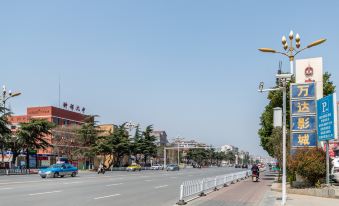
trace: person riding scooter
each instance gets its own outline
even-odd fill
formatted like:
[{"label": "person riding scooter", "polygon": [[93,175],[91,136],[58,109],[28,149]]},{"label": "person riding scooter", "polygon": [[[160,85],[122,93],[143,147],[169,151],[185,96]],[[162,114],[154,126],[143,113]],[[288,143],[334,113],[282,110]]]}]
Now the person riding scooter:
[{"label": "person riding scooter", "polygon": [[105,169],[103,164],[102,161],[99,165],[98,170],[98,175],[100,173],[104,174],[105,173]]},{"label": "person riding scooter", "polygon": [[254,164],[251,169],[252,173],[252,176],[255,176],[257,179],[258,181],[259,177],[260,171],[258,166],[255,164]]}]

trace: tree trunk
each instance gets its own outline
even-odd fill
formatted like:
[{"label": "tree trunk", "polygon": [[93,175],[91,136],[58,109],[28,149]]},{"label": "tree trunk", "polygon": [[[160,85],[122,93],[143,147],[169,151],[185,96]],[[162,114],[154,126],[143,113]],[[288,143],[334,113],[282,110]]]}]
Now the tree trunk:
[{"label": "tree trunk", "polygon": [[26,152],[26,168],[29,169],[29,150],[27,147]]}]

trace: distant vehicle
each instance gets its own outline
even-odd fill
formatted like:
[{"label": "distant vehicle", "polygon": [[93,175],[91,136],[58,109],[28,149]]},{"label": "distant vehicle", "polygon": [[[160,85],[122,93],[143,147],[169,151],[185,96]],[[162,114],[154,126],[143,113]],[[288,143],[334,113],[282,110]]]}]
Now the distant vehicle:
[{"label": "distant vehicle", "polygon": [[163,170],[163,166],[160,164],[155,164],[153,165],[152,165],[151,169],[154,170]]},{"label": "distant vehicle", "polygon": [[179,166],[175,164],[169,164],[171,165],[167,165],[166,170],[169,171],[179,171]]},{"label": "distant vehicle", "polygon": [[236,163],[235,168],[241,168],[241,165],[237,164]]},{"label": "distant vehicle", "polygon": [[140,165],[137,164],[133,164],[129,166],[126,168],[126,171],[141,171],[141,169],[142,169]]},{"label": "distant vehicle", "polygon": [[201,165],[197,164],[195,164],[194,163],[193,168],[197,168],[201,169]]},{"label": "distant vehicle", "polygon": [[243,164],[242,167],[244,169],[248,169],[248,165],[247,164]]},{"label": "distant vehicle", "polygon": [[78,174],[78,168],[77,168],[70,164],[64,163],[62,164],[56,164],[52,165],[49,167],[44,169],[40,169],[38,173],[41,177],[42,178],[51,177],[55,178],[59,177],[63,177],[67,175],[74,177]]}]

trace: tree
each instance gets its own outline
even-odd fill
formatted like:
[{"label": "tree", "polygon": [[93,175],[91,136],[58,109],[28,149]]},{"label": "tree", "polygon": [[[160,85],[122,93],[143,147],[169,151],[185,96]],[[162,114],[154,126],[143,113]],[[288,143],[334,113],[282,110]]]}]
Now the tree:
[{"label": "tree", "polygon": [[132,140],[131,145],[131,151],[132,155],[136,158],[136,162],[139,163],[139,160],[142,153],[143,139],[142,132],[140,130],[139,126],[137,126],[135,132],[135,134]]},{"label": "tree", "polygon": [[153,128],[153,127],[154,126],[150,125],[148,126],[147,126],[144,132],[142,132],[143,139],[142,137],[142,139],[140,148],[142,149],[142,153],[144,157],[144,162],[146,165],[148,157],[152,157],[156,156],[157,152],[157,147],[155,143],[156,138],[153,134],[152,136]]},{"label": "tree", "polygon": [[16,135],[17,137],[17,144],[20,145],[21,149],[25,150],[26,152],[26,162],[27,168],[29,168],[29,150],[32,149],[45,149],[52,146],[46,139],[47,135],[51,135],[51,130],[55,125],[51,123],[44,119],[31,119],[30,122],[24,123],[20,123],[20,127]]},{"label": "tree", "polygon": [[0,107],[0,113],[2,114],[0,117],[0,143],[1,159],[1,163],[4,163],[4,151],[8,146],[8,141],[11,135],[11,131],[8,126],[9,125],[8,118],[8,117],[10,113],[8,113],[6,108],[1,106]]},{"label": "tree", "polygon": [[85,123],[83,123],[79,129],[75,132],[79,135],[78,141],[80,141],[82,146],[75,149],[75,152],[81,154],[85,157],[89,159],[90,162],[94,162],[94,157],[96,154],[94,148],[96,142],[98,138],[98,134],[101,133],[96,124],[96,121],[94,121],[96,115],[90,115],[85,119]]},{"label": "tree", "polygon": [[112,135],[107,136],[107,141],[110,146],[112,150],[112,154],[117,158],[116,166],[122,166],[122,158],[126,155],[130,154],[130,147],[131,145],[129,140],[129,136],[125,128],[125,124],[123,124],[119,126],[117,130],[114,131]]},{"label": "tree", "polygon": [[320,180],[325,177],[326,173],[326,155],[324,151],[322,149],[318,148],[307,148],[303,149],[299,149],[293,156],[293,158],[289,158],[288,165],[289,170],[294,173],[298,174],[302,177],[308,180],[311,184],[313,186]]}]

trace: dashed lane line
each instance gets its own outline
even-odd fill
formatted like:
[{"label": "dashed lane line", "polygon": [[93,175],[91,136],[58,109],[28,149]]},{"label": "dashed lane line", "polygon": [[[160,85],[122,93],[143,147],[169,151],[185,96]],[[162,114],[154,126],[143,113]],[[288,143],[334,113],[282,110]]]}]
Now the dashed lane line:
[{"label": "dashed lane line", "polygon": [[29,194],[29,196],[43,195],[46,194],[59,193],[63,191],[58,190],[60,191],[52,191],[48,192],[36,193]]},{"label": "dashed lane line", "polygon": [[156,189],[158,189],[168,187],[168,185],[163,185],[154,187]]},{"label": "dashed lane line", "polygon": [[107,187],[114,186],[122,185],[124,183],[114,183],[116,184],[112,184],[106,185]]},{"label": "dashed lane line", "polygon": [[103,199],[106,198],[113,197],[120,196],[120,194],[115,194],[111,195],[105,196],[93,198],[95,200]]}]

